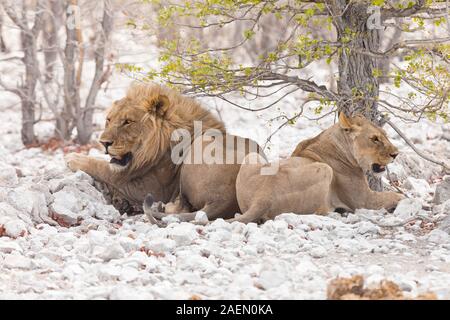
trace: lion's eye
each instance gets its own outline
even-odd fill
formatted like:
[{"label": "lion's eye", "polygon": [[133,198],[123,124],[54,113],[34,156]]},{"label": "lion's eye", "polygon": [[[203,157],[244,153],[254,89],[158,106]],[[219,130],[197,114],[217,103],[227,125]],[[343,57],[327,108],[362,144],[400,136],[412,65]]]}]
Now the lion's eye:
[{"label": "lion's eye", "polygon": [[376,136],[375,136],[371,138],[372,142],[377,143],[381,142],[380,141],[378,137]]},{"label": "lion's eye", "polygon": [[130,124],[133,122],[130,120],[126,119],[125,121],[124,119],[123,125],[125,126]]}]

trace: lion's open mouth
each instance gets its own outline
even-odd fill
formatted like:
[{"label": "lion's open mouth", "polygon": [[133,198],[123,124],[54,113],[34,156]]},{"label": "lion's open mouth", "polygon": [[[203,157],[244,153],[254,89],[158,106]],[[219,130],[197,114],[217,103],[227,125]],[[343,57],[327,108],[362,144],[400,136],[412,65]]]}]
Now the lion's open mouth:
[{"label": "lion's open mouth", "polygon": [[130,152],[122,156],[110,156],[112,157],[110,161],[111,164],[113,164],[125,167],[126,166],[131,162],[132,158],[132,153]]},{"label": "lion's open mouth", "polygon": [[373,164],[372,165],[372,170],[376,173],[380,173],[385,171],[386,169],[386,167],[382,165],[375,163]]}]

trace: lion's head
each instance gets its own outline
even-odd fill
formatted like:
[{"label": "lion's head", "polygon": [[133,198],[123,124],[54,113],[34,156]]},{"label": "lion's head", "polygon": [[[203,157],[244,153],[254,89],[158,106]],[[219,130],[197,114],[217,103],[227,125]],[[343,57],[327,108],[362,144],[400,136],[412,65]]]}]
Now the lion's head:
[{"label": "lion's head", "polygon": [[366,172],[372,171],[376,173],[380,173],[385,171],[386,165],[393,161],[398,155],[398,150],[389,140],[385,131],[381,128],[374,125],[364,117],[360,115],[349,117],[347,117],[342,111],[339,116],[339,125],[341,129],[351,142],[352,149],[351,151],[359,166]]},{"label": "lion's head", "polygon": [[107,116],[105,129],[99,140],[105,148],[107,154],[111,156],[111,166],[118,170],[130,169],[135,170],[156,163],[161,156],[168,152],[171,145],[171,135],[174,130],[182,128],[192,130],[193,121],[202,121],[203,129],[213,128],[225,131],[223,123],[218,120],[208,111],[204,109],[193,99],[183,96],[176,91],[172,89],[154,84],[133,84],[123,99],[114,102]]}]

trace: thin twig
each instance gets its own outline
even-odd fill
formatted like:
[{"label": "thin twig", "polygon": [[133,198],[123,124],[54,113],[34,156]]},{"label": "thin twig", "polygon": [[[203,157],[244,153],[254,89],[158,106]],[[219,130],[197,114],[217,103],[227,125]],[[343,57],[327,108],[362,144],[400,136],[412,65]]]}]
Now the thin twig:
[{"label": "thin twig", "polygon": [[432,158],[426,155],[416,147],[412,141],[395,125],[389,120],[386,121],[399,135],[419,156],[428,161],[434,163],[443,167],[446,172],[450,172],[450,168],[447,164],[442,161],[439,161]]}]

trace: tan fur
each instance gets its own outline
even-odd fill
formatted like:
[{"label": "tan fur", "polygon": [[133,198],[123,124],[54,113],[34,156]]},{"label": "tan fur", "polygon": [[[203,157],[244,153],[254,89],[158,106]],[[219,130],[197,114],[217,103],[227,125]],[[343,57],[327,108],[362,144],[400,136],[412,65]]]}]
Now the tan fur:
[{"label": "tan fur", "polygon": [[[74,171],[81,170],[86,172],[97,180],[105,183],[115,191],[116,196],[124,198],[132,204],[141,206],[147,194],[151,194],[155,200],[164,202],[175,201],[180,193],[180,174],[182,166],[173,163],[171,157],[171,148],[173,144],[170,140],[172,132],[179,128],[186,128],[194,137],[193,126],[193,121],[201,121],[203,131],[213,128],[225,133],[225,127],[220,121],[193,99],[183,96],[174,90],[154,84],[149,85],[135,84],[128,91],[124,98],[114,103],[108,114],[106,127],[99,141],[104,143],[109,142],[108,153],[120,162],[128,154],[132,154],[132,159],[126,166],[111,164],[104,160],[95,158],[80,154],[70,154],[66,156],[66,161],[69,168]],[[206,181],[213,185],[212,181],[220,185],[223,179],[231,179],[226,175],[230,172],[215,172],[215,176],[192,177],[200,181]],[[231,193],[234,194],[234,185]]]},{"label": "tan fur", "polygon": [[360,115],[349,119],[341,112],[339,122],[315,137],[301,142],[294,151],[291,158],[279,162],[280,169],[276,175],[268,176],[259,175],[260,168],[266,164],[243,164],[238,175],[236,185],[238,202],[241,209],[244,214],[233,220],[247,222],[270,219],[284,212],[292,212],[300,214],[325,214],[338,208],[342,208],[351,211],[359,208],[378,209],[383,208],[392,209],[404,196],[393,192],[375,192],[369,189],[365,173],[373,169],[375,164],[383,167],[392,161],[398,153],[397,149],[388,139],[384,130],[374,125]]},{"label": "tan fur", "polygon": [[[187,129],[193,141],[203,138],[203,134],[208,130],[213,129],[217,132],[225,134],[226,130],[222,122],[220,121],[193,99],[183,96],[173,89],[153,84],[149,85],[135,84],[128,91],[124,98],[114,103],[108,114],[106,126],[99,142],[108,145],[107,150],[116,163],[112,164],[105,161],[79,154],[69,154],[66,158],[67,165],[72,171],[80,170],[84,171],[96,179],[107,184],[113,190],[116,198],[124,199],[134,206],[141,206],[148,195],[151,201],[168,203],[167,211],[189,213],[189,221],[196,210],[206,211],[210,219],[218,217],[230,217],[239,211],[235,190],[235,183],[240,164],[221,165],[211,164],[174,164],[171,157],[172,148],[179,142],[170,140],[175,129]],[[194,121],[200,121],[202,125],[202,132],[194,132]],[[248,139],[227,135],[227,137],[240,139],[249,143]],[[131,162],[120,163],[132,155]],[[204,147],[210,143],[205,141]],[[237,156],[243,158],[246,154]]]}]

